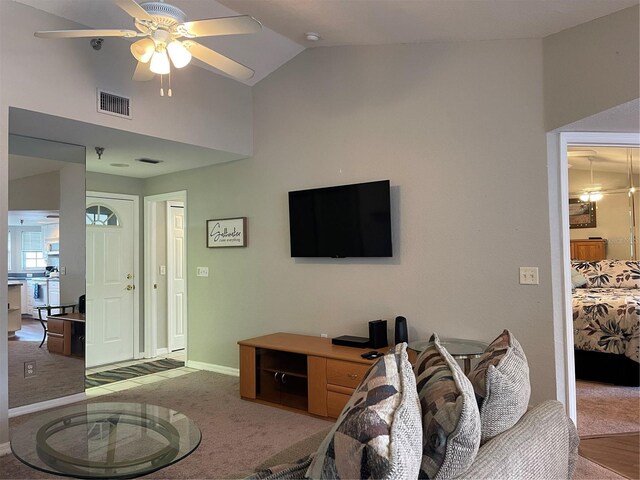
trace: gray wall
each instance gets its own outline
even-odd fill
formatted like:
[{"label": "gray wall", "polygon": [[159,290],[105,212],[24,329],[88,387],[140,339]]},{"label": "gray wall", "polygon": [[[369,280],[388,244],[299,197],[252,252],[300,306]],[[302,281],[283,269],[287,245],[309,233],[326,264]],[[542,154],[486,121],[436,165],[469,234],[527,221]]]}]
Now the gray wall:
[{"label": "gray wall", "polygon": [[640,68],[640,29],[639,25],[640,7],[634,6],[547,37],[543,40],[544,56],[545,126],[548,131],[552,130],[640,97],[640,83],[638,79]]},{"label": "gray wall", "polygon": [[60,169],[60,267],[65,267],[66,273],[60,276],[60,291],[61,301],[65,303],[77,303],[79,296],[85,294],[86,288],[86,243],[85,230],[86,226],[85,201],[85,164],[70,164]]},{"label": "gray wall", "polygon": [[[321,48],[306,51],[254,87],[254,158],[147,180],[146,194],[188,189],[189,301],[189,359],[237,368],[237,340],[276,331],[335,336],[344,334],[367,335],[366,321],[403,315],[408,318],[411,339],[425,339],[434,331],[444,335],[490,341],[507,327],[521,340],[532,364],[533,402],[556,397],[552,331],[545,130],[543,126],[542,41],[531,40],[367,47]],[[294,260],[289,255],[287,196],[289,190],[387,178],[392,182],[394,258],[390,259]],[[245,249],[207,249],[204,244],[206,219],[248,216],[249,246]],[[518,266],[539,266],[540,286],[519,286]],[[195,266],[209,266],[209,278],[195,278]]]},{"label": "gray wall", "polygon": [[8,185],[9,193],[9,210],[58,210],[60,203],[60,176],[59,171],[52,172],[20,178],[10,181]]}]

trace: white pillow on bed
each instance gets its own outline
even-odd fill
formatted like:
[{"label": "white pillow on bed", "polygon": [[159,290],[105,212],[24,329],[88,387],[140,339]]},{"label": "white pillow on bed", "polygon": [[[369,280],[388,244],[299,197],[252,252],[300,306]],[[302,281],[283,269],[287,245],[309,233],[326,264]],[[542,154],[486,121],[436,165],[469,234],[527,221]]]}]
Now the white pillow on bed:
[{"label": "white pillow on bed", "polygon": [[587,284],[587,280],[584,275],[577,270],[573,267],[571,269],[571,278],[572,288],[576,288],[585,286]]}]

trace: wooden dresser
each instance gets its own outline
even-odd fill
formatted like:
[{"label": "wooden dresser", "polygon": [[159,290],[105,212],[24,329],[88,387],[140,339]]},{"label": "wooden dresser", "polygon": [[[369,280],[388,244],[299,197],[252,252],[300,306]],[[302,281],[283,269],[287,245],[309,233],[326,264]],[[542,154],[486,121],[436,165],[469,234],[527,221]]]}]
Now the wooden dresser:
[{"label": "wooden dresser", "polygon": [[597,261],[606,259],[606,251],[607,239],[577,239],[570,241],[570,250],[571,260]]},{"label": "wooden dresser", "polygon": [[242,398],[304,410],[311,414],[326,417],[337,418],[353,392],[375,360],[365,360],[359,355],[370,350],[333,345],[329,338],[282,333],[277,333],[237,342],[240,346],[240,394]]}]

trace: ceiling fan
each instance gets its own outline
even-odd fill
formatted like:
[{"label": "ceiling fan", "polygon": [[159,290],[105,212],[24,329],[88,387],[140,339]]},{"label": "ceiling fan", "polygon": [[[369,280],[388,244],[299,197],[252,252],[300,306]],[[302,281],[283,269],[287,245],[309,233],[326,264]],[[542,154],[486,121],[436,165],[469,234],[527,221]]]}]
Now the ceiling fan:
[{"label": "ceiling fan", "polygon": [[132,79],[139,81],[153,80],[154,74],[164,75],[170,73],[170,60],[175,68],[181,68],[187,65],[194,57],[233,77],[244,80],[251,78],[254,73],[252,69],[196,42],[191,39],[201,37],[256,33],[263,28],[259,21],[248,15],[197,20],[187,22],[185,13],[178,8],[162,1],[152,1],[139,4],[133,0],[111,0],[119,7],[132,17],[138,31],[121,29],[37,31],[34,36],[41,38],[77,38],[118,37],[130,38],[143,37],[131,44],[131,52],[138,62]]}]

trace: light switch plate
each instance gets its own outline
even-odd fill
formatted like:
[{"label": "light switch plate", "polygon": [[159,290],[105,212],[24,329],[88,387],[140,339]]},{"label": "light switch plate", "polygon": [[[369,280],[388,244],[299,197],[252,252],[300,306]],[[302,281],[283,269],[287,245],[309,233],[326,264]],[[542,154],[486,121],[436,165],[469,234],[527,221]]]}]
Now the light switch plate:
[{"label": "light switch plate", "polygon": [[208,267],[197,267],[197,276],[200,277],[207,277],[209,276]]},{"label": "light switch plate", "polygon": [[539,285],[539,276],[538,267],[520,267],[519,283],[523,285]]},{"label": "light switch plate", "polygon": [[159,267],[159,271],[160,275],[166,275],[166,266],[164,265],[160,265]]}]

